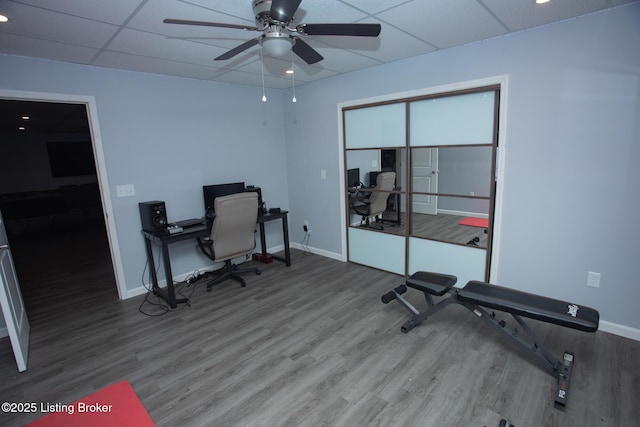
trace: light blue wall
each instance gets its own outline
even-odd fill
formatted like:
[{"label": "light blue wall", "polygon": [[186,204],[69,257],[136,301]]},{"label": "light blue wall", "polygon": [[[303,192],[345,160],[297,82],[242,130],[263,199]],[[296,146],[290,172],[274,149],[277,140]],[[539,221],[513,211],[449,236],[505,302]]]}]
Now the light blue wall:
[{"label": "light blue wall", "polygon": [[[283,116],[280,91],[268,92],[269,102],[261,102],[262,89],[258,88],[82,66],[13,56],[0,56],[0,89],[93,96],[95,98],[120,252],[122,259],[127,290],[140,288],[146,260],[143,239],[140,233],[138,202],[153,200],[165,201],[169,221],[202,216],[204,212],[202,185],[239,181],[261,186],[269,206],[289,207],[288,200],[285,145],[282,136]],[[195,242],[186,242],[171,246],[173,274],[177,276],[210,265],[209,261],[195,250]],[[267,225],[267,243],[271,247],[283,244],[280,223]],[[116,198],[115,185],[134,184],[135,197]]]},{"label": "light blue wall", "polygon": [[[304,85],[296,89],[297,104],[285,103],[289,184],[293,227],[307,219],[314,225],[311,246],[341,253],[340,230],[337,103],[508,74],[504,200],[498,281],[504,285],[531,292],[572,301],[597,308],[603,320],[640,330],[637,303],[640,299],[638,244],[640,240],[637,213],[640,209],[640,56],[640,2],[539,28],[368,69]],[[587,271],[601,272],[602,278],[600,289],[586,287]],[[320,169],[327,169],[327,180],[320,180]]]},{"label": "light blue wall", "polygon": [[[96,100],[120,247],[128,290],[139,286],[145,258],[136,203],[155,199],[166,200],[170,219],[202,215],[201,184],[241,180],[262,186],[269,205],[289,208],[293,242],[306,218],[313,232],[309,245],[327,253],[341,253],[339,161],[337,103],[501,75],[508,75],[507,138],[499,282],[508,286],[596,307],[604,320],[640,330],[636,304],[640,301],[637,212],[640,208],[640,128],[640,54],[640,2],[588,16],[303,85],[296,89],[298,103],[292,104],[290,92],[268,91],[269,103],[259,103],[260,92],[255,88],[112,70],[0,55],[0,89],[92,95]],[[175,275],[204,265],[189,243],[173,251]],[[136,197],[114,198],[117,184],[135,184]],[[601,289],[586,288],[587,270],[602,273]],[[270,245],[279,243],[279,232],[271,228]],[[326,180],[321,179],[320,170],[326,170]]]}]

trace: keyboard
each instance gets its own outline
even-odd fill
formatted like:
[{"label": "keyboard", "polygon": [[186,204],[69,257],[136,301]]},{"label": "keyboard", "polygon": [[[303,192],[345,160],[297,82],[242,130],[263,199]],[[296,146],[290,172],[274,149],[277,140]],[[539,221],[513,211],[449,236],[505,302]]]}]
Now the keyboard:
[{"label": "keyboard", "polygon": [[202,225],[206,223],[206,220],[201,218],[194,218],[192,219],[188,219],[180,221],[178,221],[174,224],[176,225],[183,228],[190,227],[198,225]]}]

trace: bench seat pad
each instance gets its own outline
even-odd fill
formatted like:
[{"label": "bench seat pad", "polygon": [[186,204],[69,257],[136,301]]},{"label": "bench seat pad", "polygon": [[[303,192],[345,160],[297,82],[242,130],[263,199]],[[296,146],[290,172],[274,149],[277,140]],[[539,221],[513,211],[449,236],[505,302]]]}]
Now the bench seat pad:
[{"label": "bench seat pad", "polygon": [[470,303],[530,318],[588,332],[595,332],[599,325],[599,313],[594,309],[568,302],[545,297],[487,283],[476,281],[470,281],[456,294],[459,299]]},{"label": "bench seat pad", "polygon": [[456,276],[438,273],[422,271],[418,271],[410,276],[406,281],[406,285],[415,289],[437,296],[441,296],[448,292],[455,284],[457,280]]}]

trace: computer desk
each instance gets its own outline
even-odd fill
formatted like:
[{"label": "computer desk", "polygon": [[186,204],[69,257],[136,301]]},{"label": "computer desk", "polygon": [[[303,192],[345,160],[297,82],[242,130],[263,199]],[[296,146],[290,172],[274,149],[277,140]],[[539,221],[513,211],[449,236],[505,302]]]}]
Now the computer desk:
[{"label": "computer desk", "polygon": [[[152,289],[153,293],[163,299],[172,308],[176,308],[178,304],[188,302],[187,298],[176,298],[175,290],[169,252],[169,245],[177,242],[209,236],[210,232],[206,224],[184,227],[182,232],[170,234],[164,229],[155,231],[142,230],[145,242],[146,253],[150,272]],[[288,228],[287,211],[283,211],[276,213],[266,213],[258,216],[257,221],[259,228],[261,243],[261,252],[263,256],[269,255],[275,259],[285,263],[287,267],[291,265],[291,261]],[[265,223],[270,221],[282,219],[282,225],[285,255],[284,258],[268,254],[266,243]],[[152,243],[156,243],[161,248],[162,262],[167,284],[166,290],[159,287],[153,253]]]}]

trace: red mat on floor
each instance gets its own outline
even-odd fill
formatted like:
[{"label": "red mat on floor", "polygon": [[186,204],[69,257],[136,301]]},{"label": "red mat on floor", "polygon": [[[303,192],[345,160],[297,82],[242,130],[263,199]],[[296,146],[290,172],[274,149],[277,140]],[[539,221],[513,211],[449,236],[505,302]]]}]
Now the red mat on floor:
[{"label": "red mat on floor", "polygon": [[484,218],[474,218],[470,217],[462,220],[458,222],[458,224],[463,225],[471,226],[475,227],[488,228],[488,219]]},{"label": "red mat on floor", "polygon": [[51,413],[28,425],[27,427],[88,427],[104,427],[108,426],[127,427],[154,427],[155,425],[135,393],[128,381],[122,381],[98,391],[71,404],[65,404],[58,402],[41,403],[39,410]]}]

